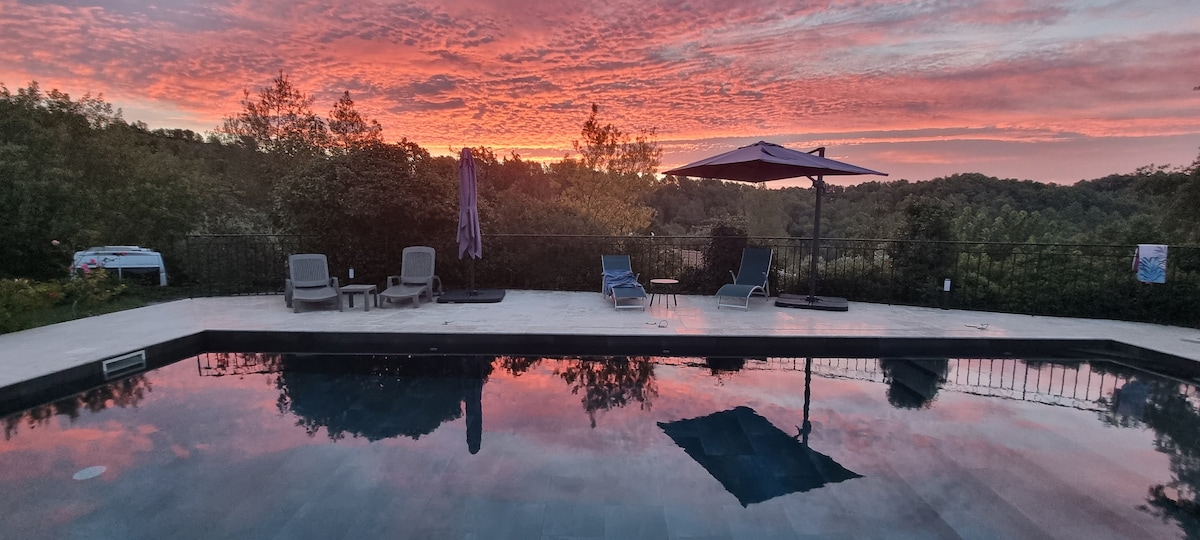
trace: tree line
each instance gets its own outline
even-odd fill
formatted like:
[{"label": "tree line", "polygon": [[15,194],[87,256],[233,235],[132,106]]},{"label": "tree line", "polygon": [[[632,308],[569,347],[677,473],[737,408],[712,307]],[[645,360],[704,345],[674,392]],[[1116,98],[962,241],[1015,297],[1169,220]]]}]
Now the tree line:
[{"label": "tree line", "polygon": [[[381,125],[358,112],[348,91],[323,116],[314,111],[315,102],[281,73],[257,92],[245,91],[240,108],[207,135],[179,129],[150,129],[141,122],[128,122],[100,96],[75,99],[56,90],[44,91],[35,83],[13,91],[0,84],[0,236],[0,277],[57,278],[65,274],[70,252],[94,245],[141,245],[167,251],[189,234],[294,234],[353,240],[365,246],[425,244],[432,238],[454,238],[457,219],[457,156],[435,156],[408,138],[384,142]],[[808,188],[763,189],[724,181],[656,176],[662,152],[653,129],[633,132],[603,121],[600,107],[594,104],[583,121],[573,154],[545,164],[482,147],[472,148],[477,164],[481,223],[485,233],[707,236],[715,230],[771,237],[810,236],[814,193]],[[1016,242],[1115,243],[1198,243],[1200,232],[1190,215],[1200,204],[1200,159],[1185,168],[1150,167],[1067,186],[963,174],[921,182],[893,181],[829,187],[823,210],[822,236]]]}]

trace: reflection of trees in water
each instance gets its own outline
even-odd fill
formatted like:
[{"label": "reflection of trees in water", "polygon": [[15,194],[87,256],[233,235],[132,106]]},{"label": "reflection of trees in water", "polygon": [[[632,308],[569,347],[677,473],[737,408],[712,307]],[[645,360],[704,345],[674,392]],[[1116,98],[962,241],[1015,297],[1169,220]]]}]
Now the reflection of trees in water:
[{"label": "reflection of trees in water", "polygon": [[1101,419],[1112,425],[1125,426],[1145,425],[1154,431],[1155,450],[1168,455],[1170,469],[1174,478],[1168,483],[1151,486],[1148,490],[1147,504],[1139,508],[1164,520],[1173,520],[1178,524],[1186,538],[1200,540],[1200,452],[1200,391],[1195,387],[1168,379],[1146,376],[1138,371],[1115,365],[1106,365],[1102,370],[1126,372],[1131,377],[1126,384],[1114,391],[1111,411],[1101,414]]},{"label": "reflection of trees in water", "polygon": [[946,380],[949,369],[949,360],[944,358],[881,358],[878,362],[888,384],[887,397],[889,404],[896,408],[909,409],[927,408],[934,401],[941,386]]},{"label": "reflection of trees in water", "polygon": [[[434,431],[443,423],[463,417],[463,402],[470,402],[471,412],[477,412],[483,383],[493,370],[490,357],[448,357],[285,355],[275,384],[281,393],[277,401],[278,410],[296,415],[300,426],[312,437],[323,427],[331,440],[342,440],[346,435],[365,438],[372,441],[401,436],[417,439]],[[478,425],[481,419],[477,417],[468,420],[469,427]],[[478,433],[472,449],[478,450]]]},{"label": "reflection of trees in water", "polygon": [[632,402],[637,402],[642,410],[649,410],[652,404],[651,400],[657,396],[657,389],[654,379],[653,364],[648,357],[607,357],[575,360],[563,360],[555,369],[555,373],[570,385],[573,394],[583,393],[582,403],[589,417],[591,427],[596,428],[596,412],[623,407]]},{"label": "reflection of trees in water", "polygon": [[718,384],[723,384],[725,377],[738,372],[745,366],[746,358],[738,357],[705,357],[705,366],[710,370],[710,374],[718,379]]},{"label": "reflection of trees in water", "polygon": [[496,364],[503,370],[515,377],[518,377],[531,369],[541,362],[542,357],[523,357],[501,356],[496,358]]},{"label": "reflection of trees in water", "polygon": [[1200,415],[1195,402],[1188,400],[1180,390],[1179,383],[1164,383],[1152,385],[1143,419],[1156,432],[1155,443],[1156,450],[1167,454],[1174,479],[1166,485],[1158,485],[1150,488],[1148,502],[1160,517],[1169,517],[1177,521],[1189,538],[1200,539],[1200,508],[1196,499],[1200,491]]},{"label": "reflection of trees in water", "polygon": [[113,407],[124,408],[137,406],[153,388],[144,373],[124,378],[51,403],[37,406],[5,418],[5,440],[9,440],[16,435],[21,424],[25,424],[31,429],[45,426],[54,416],[66,416],[72,421],[78,418],[83,410],[94,413]]}]

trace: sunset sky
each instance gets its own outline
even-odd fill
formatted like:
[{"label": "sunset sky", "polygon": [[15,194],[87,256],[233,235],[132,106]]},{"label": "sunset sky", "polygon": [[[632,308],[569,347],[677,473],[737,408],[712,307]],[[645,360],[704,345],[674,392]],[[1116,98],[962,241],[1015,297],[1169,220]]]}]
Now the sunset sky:
[{"label": "sunset sky", "polygon": [[469,0],[394,2],[307,0],[0,0],[0,81],[13,91],[34,81],[77,97],[99,94],[124,111],[125,120],[208,133],[238,110],[243,88],[256,92],[282,70],[299,89],[316,97],[315,110],[324,117],[342,92],[349,90],[360,111],[383,124],[387,141],[406,138],[441,156],[463,146],[484,146],[538,160],[556,160],[569,152],[593,101],[601,106],[601,119],[631,132],[654,128],[664,151],[663,170],[763,139],[801,150],[828,145],[828,157],[889,173],[891,179],[923,180],[958,172],[1065,183],[1131,171],[1149,164],[1187,166],[1200,154],[1200,10],[1195,0],[870,0],[813,2],[770,0],[581,1]]}]

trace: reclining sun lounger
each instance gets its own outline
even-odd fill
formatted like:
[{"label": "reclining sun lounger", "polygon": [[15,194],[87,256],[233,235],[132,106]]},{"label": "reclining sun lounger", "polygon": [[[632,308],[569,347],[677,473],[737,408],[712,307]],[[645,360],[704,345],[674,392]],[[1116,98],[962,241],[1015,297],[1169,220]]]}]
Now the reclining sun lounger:
[{"label": "reclining sun lounger", "polygon": [[645,310],[647,296],[643,286],[638,281],[638,276],[632,271],[629,255],[602,255],[602,294],[607,298],[611,298],[615,309],[639,309]]},{"label": "reclining sun lounger", "polygon": [[[718,309],[722,307],[733,307],[741,309],[748,309],[749,297],[756,292],[762,292],[765,296],[769,296],[769,286],[767,282],[772,259],[772,251],[768,248],[760,248],[748,247],[744,249],[740,268],[734,279],[734,283],[724,285],[717,291]],[[725,302],[728,298],[739,299],[737,303]]]},{"label": "reclining sun lounger", "polygon": [[289,277],[285,282],[285,304],[298,312],[300,303],[307,302],[325,302],[331,300],[336,301],[339,312],[343,310],[338,278],[329,276],[327,257],[323,254],[295,254],[289,256],[288,263]]},{"label": "reclining sun lounger", "polygon": [[412,300],[413,307],[419,307],[422,296],[428,296],[429,300],[433,301],[435,274],[435,251],[433,247],[417,246],[405,247],[402,253],[402,263],[400,275],[387,276],[387,288],[378,295],[387,302],[406,300]]}]

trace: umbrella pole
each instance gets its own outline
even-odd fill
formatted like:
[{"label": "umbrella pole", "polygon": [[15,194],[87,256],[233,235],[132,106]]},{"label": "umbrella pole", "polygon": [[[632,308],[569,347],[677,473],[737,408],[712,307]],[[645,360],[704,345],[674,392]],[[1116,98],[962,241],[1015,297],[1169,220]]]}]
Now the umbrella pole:
[{"label": "umbrella pole", "polygon": [[811,383],[812,369],[812,357],[805,358],[805,384],[804,391],[803,420],[800,432],[802,439],[801,441],[803,446],[807,447],[808,443],[809,433],[811,432],[810,413]]},{"label": "umbrella pole", "polygon": [[[807,300],[810,304],[815,304],[818,300],[816,293],[816,289],[818,265],[818,256],[820,232],[820,221],[822,198],[824,187],[823,176],[810,177],[809,177],[812,182],[815,194],[813,234],[811,252],[809,284],[809,294]],[[809,152],[810,154],[814,153],[821,157],[825,157],[825,147],[822,146]]]},{"label": "umbrella pole", "polygon": [[471,295],[474,295],[477,291],[475,285],[475,257],[469,257],[469,278],[470,286],[469,290]]},{"label": "umbrella pole", "polygon": [[807,299],[810,303],[818,300],[816,296],[816,289],[818,265],[818,256],[820,232],[820,221],[822,201],[822,193],[824,189],[823,177],[819,176],[813,179],[815,195],[814,220],[811,253],[809,284],[809,294]]}]

